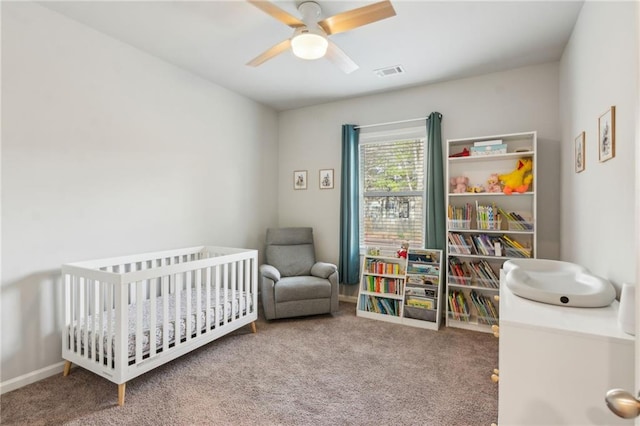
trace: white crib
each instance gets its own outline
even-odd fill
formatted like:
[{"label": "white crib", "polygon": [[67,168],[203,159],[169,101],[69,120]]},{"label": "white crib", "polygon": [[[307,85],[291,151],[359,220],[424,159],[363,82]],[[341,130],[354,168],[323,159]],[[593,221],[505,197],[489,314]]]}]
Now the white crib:
[{"label": "white crib", "polygon": [[190,248],[66,264],[61,267],[64,287],[64,329],[62,335],[62,356],[66,361],[63,375],[68,376],[72,362],[118,384],[118,404],[123,406],[127,381],[248,324],[256,333],[258,283],[256,250],[201,246]]}]

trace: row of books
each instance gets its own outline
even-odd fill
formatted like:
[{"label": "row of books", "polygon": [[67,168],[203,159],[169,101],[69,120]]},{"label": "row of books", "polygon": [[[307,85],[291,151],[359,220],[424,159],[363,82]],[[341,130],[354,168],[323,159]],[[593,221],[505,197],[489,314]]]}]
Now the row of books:
[{"label": "row of books", "polygon": [[[478,321],[488,324],[497,324],[499,316],[497,311],[490,298],[473,290],[469,294],[477,315]],[[454,319],[468,322],[470,315],[469,305],[467,299],[462,291],[455,290],[449,292],[448,296],[449,310],[450,317]]]},{"label": "row of books", "polygon": [[407,276],[407,284],[417,285],[430,286],[438,286],[440,279],[439,275],[423,275],[413,274]]},{"label": "row of books", "polygon": [[483,322],[489,324],[497,324],[498,320],[498,313],[490,298],[482,294],[477,293],[474,289],[470,293],[470,297],[478,315],[478,321]]},{"label": "row of books", "polygon": [[410,296],[406,298],[406,304],[409,306],[424,309],[435,309],[435,300],[430,298]]},{"label": "row of books", "polygon": [[448,220],[465,221],[469,221],[472,216],[472,206],[470,203],[466,203],[466,204],[460,207],[455,207],[451,205],[448,206]]},{"label": "row of books", "polygon": [[483,287],[494,288],[499,288],[499,279],[497,275],[486,260],[482,259],[476,261],[466,262],[454,257],[449,258],[449,272],[450,282],[451,282],[461,285],[471,285],[472,279],[475,285]]},{"label": "row of books", "polygon": [[400,305],[401,301],[386,298],[376,297],[368,295],[362,295],[362,309],[365,311],[394,316],[399,316],[400,309]]},{"label": "row of books", "polygon": [[420,274],[435,275],[439,275],[440,271],[439,265],[419,263],[410,262],[407,268],[407,274]]},{"label": "row of books", "polygon": [[403,280],[399,279],[389,278],[369,275],[365,277],[365,290],[373,292],[382,293],[389,293],[393,294],[402,295],[403,291],[402,286]]},{"label": "row of books", "polygon": [[450,252],[454,254],[467,254],[503,257],[501,256],[527,258],[531,258],[531,250],[507,235],[494,236],[486,234],[477,234],[465,235],[449,232],[448,239]]},{"label": "row of books", "polygon": [[499,213],[509,221],[509,229],[512,230],[533,231],[533,223],[522,216],[518,213],[514,212],[506,212],[499,208]]},{"label": "row of books", "polygon": [[399,263],[387,262],[382,261],[373,259],[367,259],[365,266],[367,272],[371,273],[391,275],[404,275],[404,271],[402,267]]},{"label": "row of books", "polygon": [[424,297],[433,299],[437,298],[437,289],[433,288],[407,286],[405,289],[405,293],[407,297],[413,296],[420,297]]},{"label": "row of books", "polygon": [[469,316],[469,307],[466,299],[464,295],[461,291],[455,290],[449,292],[448,297],[449,311],[454,319],[461,320],[468,320]]}]

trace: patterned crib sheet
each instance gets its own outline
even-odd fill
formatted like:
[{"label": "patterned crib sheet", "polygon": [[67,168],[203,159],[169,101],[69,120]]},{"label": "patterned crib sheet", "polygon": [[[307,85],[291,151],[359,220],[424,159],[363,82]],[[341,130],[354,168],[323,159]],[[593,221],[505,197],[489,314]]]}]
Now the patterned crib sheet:
[{"label": "patterned crib sheet", "polygon": [[[225,304],[222,292],[219,296],[219,302],[216,307],[215,294],[211,294],[210,307],[208,313],[211,329],[222,323],[224,318],[222,312],[229,321],[241,312],[245,314],[248,303],[250,311],[253,307],[253,301],[251,295],[244,292],[236,292],[234,299],[229,291]],[[94,344],[97,349],[101,337],[103,342],[103,356],[106,360],[109,337],[107,318],[110,314],[112,327],[115,325],[115,308],[107,312],[102,312],[102,332],[97,332],[94,338],[94,330],[100,330],[100,316],[89,317],[87,322],[95,325],[89,329],[87,338],[89,354],[97,359],[97,355],[93,350]],[[192,291],[191,298],[190,330],[192,335],[196,334],[198,316],[200,318],[201,332],[206,332],[206,295],[202,294],[201,306],[199,310],[195,309],[197,305],[196,294]],[[131,303],[128,308],[128,361],[134,361],[136,350],[136,331],[137,309],[136,303]],[[143,303],[142,316],[143,321],[142,334],[142,352],[144,357],[149,354],[151,345],[150,330],[151,303],[146,299]],[[156,326],[155,330],[156,342],[156,350],[162,349],[164,333],[164,298],[158,296],[155,300],[156,308]],[[176,297],[168,297],[168,341],[170,345],[175,343]],[[186,292],[181,293],[179,325],[181,340],[187,338]],[[85,341],[84,337],[85,329],[84,319],[81,319],[79,327],[77,322],[70,326],[73,330],[72,336],[77,348],[78,340],[81,353],[84,353]],[[111,335],[111,355],[115,358],[115,339]]]}]

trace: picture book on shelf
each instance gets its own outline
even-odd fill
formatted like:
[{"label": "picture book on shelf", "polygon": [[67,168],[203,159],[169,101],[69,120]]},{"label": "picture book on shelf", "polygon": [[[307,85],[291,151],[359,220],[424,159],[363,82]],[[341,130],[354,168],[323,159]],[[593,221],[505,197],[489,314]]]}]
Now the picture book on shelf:
[{"label": "picture book on shelf", "polygon": [[416,307],[426,309],[434,309],[435,303],[434,305],[434,300],[429,298],[425,298],[410,296],[412,297],[407,297],[406,302],[408,306]]}]

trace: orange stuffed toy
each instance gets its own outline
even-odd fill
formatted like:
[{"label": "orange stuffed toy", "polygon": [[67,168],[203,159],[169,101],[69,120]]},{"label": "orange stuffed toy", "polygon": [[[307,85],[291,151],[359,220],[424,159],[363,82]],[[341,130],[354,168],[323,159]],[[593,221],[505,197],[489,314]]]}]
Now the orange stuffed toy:
[{"label": "orange stuffed toy", "polygon": [[533,174],[531,173],[533,165],[533,162],[531,158],[523,158],[518,160],[517,166],[515,170],[507,174],[499,175],[499,179],[504,184],[503,192],[508,195],[512,194],[514,192],[523,193],[527,191],[533,179]]}]

